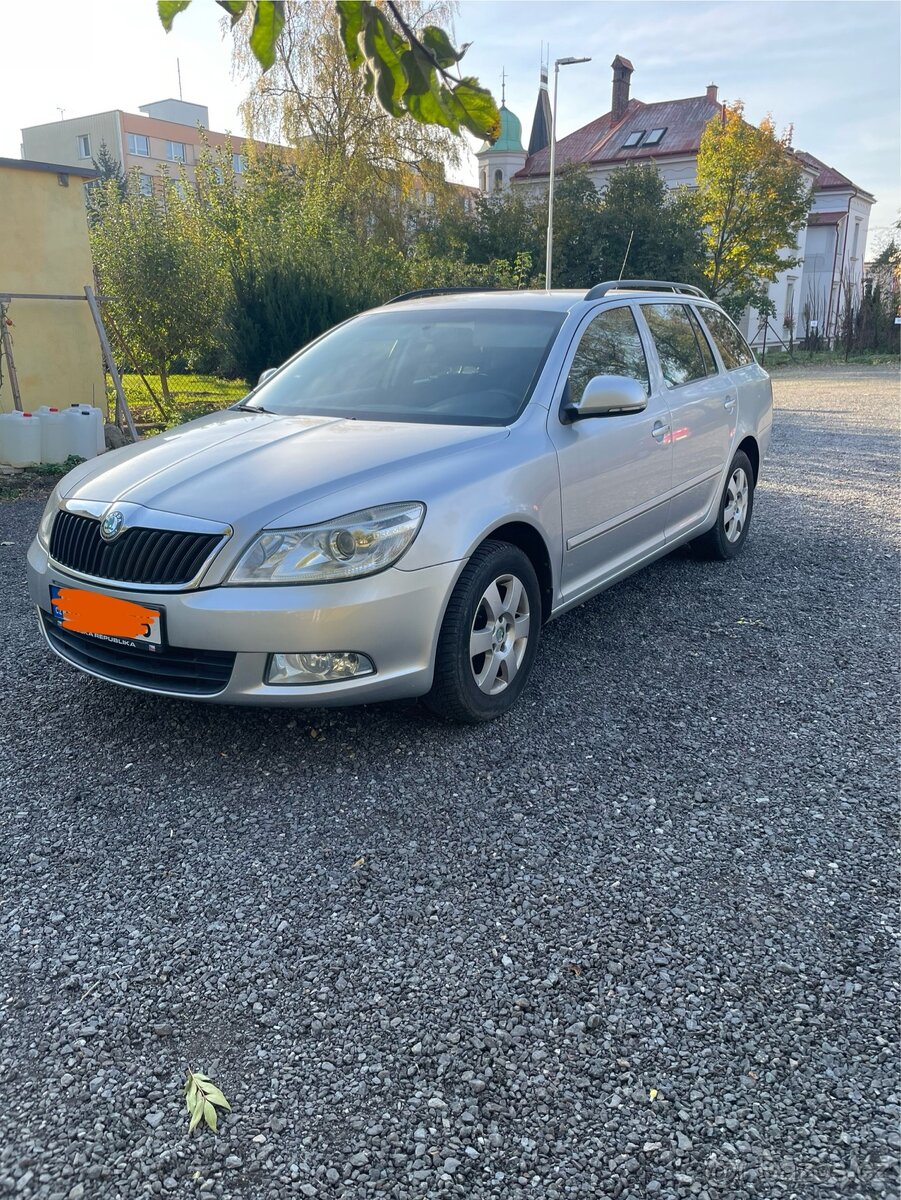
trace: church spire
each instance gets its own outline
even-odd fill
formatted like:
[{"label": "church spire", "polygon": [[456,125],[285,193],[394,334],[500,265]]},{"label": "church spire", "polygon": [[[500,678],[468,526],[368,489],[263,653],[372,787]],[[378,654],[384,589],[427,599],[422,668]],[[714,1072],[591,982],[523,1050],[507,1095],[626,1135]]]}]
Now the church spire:
[{"label": "church spire", "polygon": [[548,67],[544,60],[544,48],[542,43],[542,58],[540,70],[540,79],[538,95],[527,153],[531,156],[550,144],[551,112],[548,88]]}]

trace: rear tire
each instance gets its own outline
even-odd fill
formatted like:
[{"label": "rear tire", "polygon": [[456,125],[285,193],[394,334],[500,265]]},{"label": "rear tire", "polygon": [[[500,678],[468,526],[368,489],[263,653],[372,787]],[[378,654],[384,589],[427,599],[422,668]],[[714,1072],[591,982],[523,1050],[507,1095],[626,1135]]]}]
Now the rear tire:
[{"label": "rear tire", "polygon": [[512,709],[527,684],[537,652],[541,619],[541,595],[536,573],[528,557],[518,548],[506,542],[486,541],[475,551],[460,576],[447,607],[439,637],[433,686],[423,702],[429,710],[442,718],[465,723],[477,723],[498,718]]},{"label": "rear tire", "polygon": [[742,550],[750,528],[754,504],[754,472],[749,459],[743,451],[738,451],[734,456],[728,471],[715,525],[709,530],[691,543],[692,550],[699,559],[727,561],[736,557]]}]

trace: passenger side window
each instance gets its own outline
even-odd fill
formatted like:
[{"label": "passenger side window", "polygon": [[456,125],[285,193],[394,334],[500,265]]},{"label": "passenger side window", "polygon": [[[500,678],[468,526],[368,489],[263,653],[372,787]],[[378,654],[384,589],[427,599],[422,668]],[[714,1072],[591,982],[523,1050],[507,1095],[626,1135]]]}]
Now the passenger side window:
[{"label": "passenger side window", "polygon": [[569,394],[573,401],[580,399],[590,378],[603,374],[625,376],[636,379],[650,392],[648,365],[632,309],[624,306],[603,311],[593,318],[582,335],[568,377]]},{"label": "passenger side window", "polygon": [[699,330],[693,321],[691,312],[685,304],[644,304],[643,312],[651,331],[657,349],[663,375],[668,387],[673,388],[707,377],[707,369],[698,339]]},{"label": "passenger side window", "polygon": [[716,343],[726,369],[731,370],[751,364],[755,361],[753,354],[738,329],[724,313],[705,307],[702,311],[702,316]]}]

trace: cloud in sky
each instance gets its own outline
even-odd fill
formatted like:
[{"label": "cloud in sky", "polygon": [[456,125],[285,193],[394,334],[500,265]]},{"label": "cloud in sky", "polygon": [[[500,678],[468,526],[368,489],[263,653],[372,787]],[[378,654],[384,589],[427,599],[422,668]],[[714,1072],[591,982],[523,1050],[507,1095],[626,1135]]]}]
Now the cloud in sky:
[{"label": "cloud in sky", "polygon": [[[558,129],[563,134],[610,109],[611,59],[619,52],[634,61],[633,96],[649,101],[701,94],[708,83],[717,82],[721,98],[745,100],[747,118],[757,121],[769,111],[779,127],[794,125],[794,144],[814,153],[878,196],[871,226],[889,227],[901,207],[898,46],[901,33],[901,7],[892,0],[782,0],[716,0],[614,0],[462,0],[456,23],[458,40],[472,42],[464,67],[499,94],[501,69],[507,70],[507,104],[520,116],[527,138],[535,102],[541,42],[550,43],[550,56],[591,55],[593,62],[561,71]],[[195,0],[166,36],[158,22],[155,0],[43,0],[39,10],[30,0],[3,0],[0,75],[5,85],[0,118],[0,155],[19,157],[20,127],[55,120],[61,106],[68,117],[115,108],[134,111],[143,103],[177,94],[176,58],[180,59],[185,98],[209,105],[212,127],[242,132],[237,109],[246,87],[231,77],[230,46],[213,0]],[[470,161],[470,182],[475,182],[475,160]]]}]

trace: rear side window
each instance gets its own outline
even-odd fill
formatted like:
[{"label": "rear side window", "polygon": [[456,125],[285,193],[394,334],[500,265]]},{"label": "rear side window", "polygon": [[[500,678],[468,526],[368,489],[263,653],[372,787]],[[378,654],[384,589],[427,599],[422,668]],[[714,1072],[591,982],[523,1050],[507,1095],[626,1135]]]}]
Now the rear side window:
[{"label": "rear side window", "polygon": [[725,314],[714,309],[703,308],[702,313],[703,319],[716,343],[726,369],[731,370],[751,364],[755,361],[751,351],[738,329]]},{"label": "rear side window", "polygon": [[[663,375],[668,386],[672,388],[705,378],[708,372],[699,341],[700,330],[692,318],[691,311],[684,304],[647,304],[642,307],[657,349]],[[709,346],[706,351],[710,357]]]},{"label": "rear side window", "polygon": [[619,307],[603,311],[593,318],[582,334],[568,377],[570,396],[576,400],[580,398],[589,380],[598,375],[619,375],[636,379],[649,391],[649,376],[647,362],[634,316],[630,307]]}]

